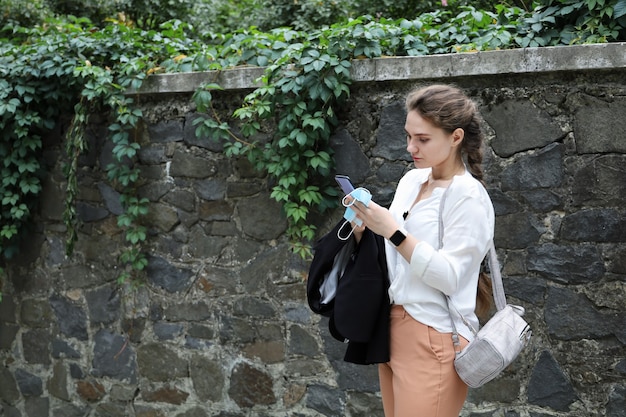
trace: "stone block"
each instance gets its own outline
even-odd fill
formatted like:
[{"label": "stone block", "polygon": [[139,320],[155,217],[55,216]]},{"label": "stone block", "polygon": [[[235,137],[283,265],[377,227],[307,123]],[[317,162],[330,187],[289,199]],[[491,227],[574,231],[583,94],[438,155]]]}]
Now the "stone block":
[{"label": "stone block", "polygon": [[567,377],[563,372],[558,363],[548,351],[543,351],[534,368],[529,382],[527,394],[529,403],[535,405],[552,408],[554,410],[566,412],[570,410],[570,406],[579,399]]},{"label": "stone block", "polygon": [[158,322],[153,324],[153,330],[155,335],[157,339],[162,340],[171,340],[181,335],[184,329],[182,324],[177,324],[162,322]]},{"label": "stone block", "polygon": [[50,352],[51,333],[49,329],[33,329],[22,332],[22,347],[24,359],[27,363],[48,365],[51,363]]},{"label": "stone block", "polygon": [[16,379],[10,370],[4,366],[0,366],[0,399],[3,403],[7,404],[12,405],[16,404],[20,399],[20,393]]},{"label": "stone block", "polygon": [[496,217],[496,226],[494,239],[496,248],[507,249],[523,249],[538,243],[541,235],[541,232],[535,224],[532,214],[528,213],[516,213],[514,214],[504,215]]},{"label": "stone block", "polygon": [[128,342],[127,338],[120,335],[115,334],[108,330],[102,329],[95,334],[94,341],[92,367],[91,374],[97,378],[107,377],[122,381],[126,381],[130,383],[135,383],[138,377],[137,358],[133,346]]},{"label": "stone block", "polygon": [[565,216],[562,221],[560,237],[565,240],[576,242],[626,242],[626,218],[621,211],[613,209],[589,209],[587,210],[581,210]]},{"label": "stone block", "polygon": [[348,175],[356,186],[366,186],[363,182],[370,173],[370,167],[369,160],[358,143],[354,140],[346,129],[339,129],[330,137],[330,145],[334,152],[333,158],[335,163],[336,172],[343,175]]},{"label": "stone block", "polygon": [[287,222],[283,207],[276,201],[270,198],[268,194],[262,193],[257,196],[238,201],[237,210],[239,214],[242,230],[246,235],[259,240],[264,241],[276,239],[285,232],[287,226]]},{"label": "stone block", "polygon": [[17,333],[20,329],[19,325],[15,324],[8,324],[0,322],[0,350],[10,350],[16,337]]},{"label": "stone block", "polygon": [[57,294],[53,294],[50,298],[50,304],[56,316],[58,326],[62,334],[66,336],[75,338],[79,340],[88,340],[87,327],[87,317],[85,311],[77,304],[67,298]]},{"label": "stone block", "polygon": [[165,308],[163,318],[168,321],[173,322],[204,322],[211,319],[213,316],[214,311],[211,305],[203,301],[194,301],[192,302],[187,302],[173,303]]},{"label": "stone block", "polygon": [[503,169],[501,176],[501,186],[503,191],[514,191],[531,190],[539,188],[552,188],[560,186],[563,181],[563,159],[564,149],[562,144],[554,143],[538,151],[530,154],[521,156],[515,160],[512,164]]},{"label": "stone block", "polygon": [[180,120],[166,120],[152,124],[148,124],[148,134],[151,142],[156,143],[178,142],[183,140],[183,122]]},{"label": "stone block", "polygon": [[176,190],[176,189],[169,192],[163,196],[163,201],[179,209],[181,209],[187,212],[191,212],[195,210],[196,206],[195,195],[189,191],[185,190]]},{"label": "stone block", "polygon": [[615,97],[608,100],[595,98],[596,97],[586,96],[583,101],[583,105],[578,109],[574,115],[574,123],[573,125],[577,151],[582,154],[591,153],[601,154],[614,153],[626,153],[626,141],[623,140],[626,136],[626,126],[622,123],[606,123],[610,120],[622,120],[626,110],[626,99],[619,97]]},{"label": "stone block", "polygon": [[324,385],[318,385],[316,384],[307,386],[306,399],[306,406],[318,412],[323,415],[328,416],[332,415],[335,416],[345,415],[344,405],[346,401],[346,392],[340,389]]},{"label": "stone block", "polygon": [[240,408],[250,408],[256,405],[270,405],[276,402],[273,385],[273,380],[271,376],[265,372],[255,368],[249,364],[245,363],[239,363],[234,368],[230,376],[230,386],[228,392],[230,399],[236,403]]},{"label": "stone block", "polygon": [[225,384],[225,376],[222,361],[204,356],[205,355],[196,354],[191,357],[190,362],[190,377],[196,394],[201,401],[219,402],[223,399]]},{"label": "stone block", "polygon": [[77,381],[76,386],[76,391],[79,397],[83,400],[89,403],[93,403],[98,401],[102,399],[106,394],[105,388],[102,384],[95,380],[89,379],[91,380],[81,380]]},{"label": "stone block", "polygon": [[171,404],[178,405],[184,404],[189,396],[189,393],[184,391],[179,388],[168,385],[167,385],[151,390],[142,390],[141,395],[144,400],[148,402],[155,402]]},{"label": "stone block", "polygon": [[264,300],[254,297],[244,297],[235,301],[233,308],[234,315],[244,317],[255,317],[261,319],[268,319],[276,317],[277,311],[269,300]]},{"label": "stone block", "polygon": [[386,105],[382,108],[376,136],[376,144],[372,150],[372,154],[377,157],[381,157],[393,161],[411,161],[410,156],[406,150],[406,133],[404,129],[406,116],[406,112],[403,102],[398,101]]},{"label": "stone block", "polygon": [[188,152],[177,150],[173,156],[169,170],[169,175],[173,177],[202,179],[214,176],[217,172],[217,167],[215,163],[206,157],[206,155],[198,155]]},{"label": "stone block", "polygon": [[52,375],[47,384],[47,389],[49,394],[54,397],[66,401],[71,401],[71,397],[68,388],[68,372],[66,367],[63,362],[56,362],[53,367]]},{"label": "stone block", "polygon": [[180,357],[175,348],[158,343],[149,343],[144,345],[139,346],[137,350],[137,359],[138,365],[141,370],[141,376],[149,381],[161,382],[165,382],[179,378],[185,378],[189,376],[187,361]]},{"label": "stone block", "polygon": [[529,271],[535,272],[547,279],[566,284],[579,284],[593,282],[600,280],[603,276],[605,272],[605,267],[598,248],[594,245],[589,244],[569,245],[558,245],[551,243],[548,243],[537,246],[532,246],[527,249],[527,267]]},{"label": "stone block", "polygon": [[0,322],[9,323],[17,323],[17,305],[14,298],[9,294],[2,294],[2,302],[0,302]]},{"label": "stone block", "polygon": [[111,324],[120,318],[120,309],[121,305],[120,292],[118,289],[106,286],[89,291],[88,290],[85,294],[89,311],[90,322],[92,326],[97,326]]},{"label": "stone block", "polygon": [[148,207],[148,213],[143,217],[143,221],[145,224],[157,229],[161,232],[170,232],[180,222],[177,211],[176,209],[166,204],[160,203],[150,203]]},{"label": "stone block", "polygon": [[151,284],[162,288],[171,293],[182,291],[188,288],[191,282],[192,272],[186,269],[178,268],[161,257],[148,257],[148,265],[146,268],[146,272],[148,279]]},{"label": "stone block", "polygon": [[208,201],[223,201],[225,197],[227,188],[226,180],[215,178],[210,179],[205,179],[194,182],[193,187],[197,195],[202,199]]},{"label": "stone block", "polygon": [[40,397],[43,393],[43,383],[42,379],[38,376],[23,369],[17,368],[14,373],[15,380],[20,391],[23,397]]},{"label": "stone block", "polygon": [[494,129],[496,136],[491,142],[492,147],[497,155],[504,157],[509,157],[517,153],[533,149],[542,148],[560,140],[565,134],[556,121],[545,111],[540,109],[529,100],[512,99],[492,106],[487,110],[482,112],[484,119]]},{"label": "stone block", "polygon": [[43,397],[30,397],[25,399],[24,406],[25,412],[27,417],[40,417],[49,415],[50,406],[50,402],[49,398]]},{"label": "stone block", "polygon": [[612,335],[620,328],[620,317],[614,314],[601,312],[583,295],[566,288],[548,287],[545,311],[545,322],[549,334],[557,339],[562,340],[599,339]]},{"label": "stone block", "polygon": [[289,327],[288,336],[288,352],[292,355],[300,355],[313,358],[318,356],[321,353],[320,348],[315,338],[304,327],[297,325],[293,325]]},{"label": "stone block", "polygon": [[285,359],[285,344],[283,340],[256,340],[253,342],[245,345],[242,350],[243,354],[247,357],[253,359],[257,359],[267,364],[280,363]]},{"label": "stone block", "polygon": [[581,160],[573,174],[572,192],[571,190],[573,203],[577,206],[611,207],[620,208],[626,205],[626,155],[599,155],[592,158]]}]

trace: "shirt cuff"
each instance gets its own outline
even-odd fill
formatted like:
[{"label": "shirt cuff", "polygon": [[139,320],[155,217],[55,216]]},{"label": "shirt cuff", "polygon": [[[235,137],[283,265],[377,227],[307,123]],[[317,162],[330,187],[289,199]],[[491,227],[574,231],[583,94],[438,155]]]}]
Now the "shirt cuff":
[{"label": "shirt cuff", "polygon": [[411,275],[419,277],[423,276],[424,273],[427,267],[430,262],[435,251],[433,247],[425,242],[421,241],[416,244],[411,256],[410,267]]}]

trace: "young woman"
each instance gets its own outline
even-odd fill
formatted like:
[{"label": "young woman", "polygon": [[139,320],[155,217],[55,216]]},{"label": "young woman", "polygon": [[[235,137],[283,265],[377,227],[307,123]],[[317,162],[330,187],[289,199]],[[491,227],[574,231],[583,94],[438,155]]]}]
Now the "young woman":
[{"label": "young woman", "polygon": [[[364,224],[355,230],[356,238],[364,226],[387,239],[385,247],[390,281],[389,296],[392,304],[390,322],[390,362],[379,365],[379,376],[385,417],[458,417],[467,395],[468,388],[457,375],[453,364],[455,353],[452,337],[452,323],[446,299],[447,295],[456,309],[477,329],[477,294],[487,301],[491,296],[489,288],[478,291],[481,265],[494,234],[494,212],[492,203],[482,183],[482,137],[476,105],[460,89],[445,85],[433,85],[411,92],[406,99],[406,144],[415,166],[400,181],[389,210],[371,201],[367,207],[358,202],[352,206]],[[474,337],[458,316],[453,312],[456,327],[462,337],[461,349]],[[439,211],[442,206],[443,235],[441,248],[439,233]],[[446,193],[443,207],[440,201]]]}]

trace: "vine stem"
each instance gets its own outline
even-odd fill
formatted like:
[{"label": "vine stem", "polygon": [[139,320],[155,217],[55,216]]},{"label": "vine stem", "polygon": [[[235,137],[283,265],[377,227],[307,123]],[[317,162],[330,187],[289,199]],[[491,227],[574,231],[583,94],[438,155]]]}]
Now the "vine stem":
[{"label": "vine stem", "polygon": [[[233,138],[233,140],[243,144],[244,145],[252,148],[256,146],[255,145],[244,140],[238,137],[234,134],[230,128],[228,130],[228,135]],[[211,101],[210,107],[211,105],[211,110],[214,118],[221,126],[222,122],[217,112],[214,108]]]}]

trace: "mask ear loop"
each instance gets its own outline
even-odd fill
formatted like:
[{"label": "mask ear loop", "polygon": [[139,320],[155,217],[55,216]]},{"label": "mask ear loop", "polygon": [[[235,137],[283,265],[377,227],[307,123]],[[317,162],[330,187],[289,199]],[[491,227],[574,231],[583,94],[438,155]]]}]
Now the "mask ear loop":
[{"label": "mask ear loop", "polygon": [[[361,187],[360,187],[347,194],[342,198],[341,202],[344,207],[349,207],[353,205],[358,199],[353,197],[352,195],[355,191],[360,190],[365,192],[370,195],[370,199],[371,198],[371,194],[368,189]],[[346,198],[350,196],[354,198],[348,203],[346,203]]]},{"label": "mask ear loop", "polygon": [[[337,236],[340,240],[344,241],[350,238],[354,231],[356,227],[361,225],[362,221],[359,219],[355,219],[356,226],[352,227],[350,231],[347,236],[341,236],[341,231],[345,228],[346,224],[350,224],[350,221],[346,219],[337,232]],[[353,198],[351,202],[346,203],[346,199],[348,196],[352,197],[352,194],[357,190],[363,190],[371,195],[368,189],[361,188],[354,190],[350,193],[344,196],[341,201],[344,207],[348,208],[355,204],[358,198]]]},{"label": "mask ear loop", "polygon": [[347,208],[348,207],[352,206],[356,201],[357,200],[353,198],[350,202],[346,203],[346,198],[348,197],[352,197],[351,193],[344,196],[341,201],[342,205]]},{"label": "mask ear loop", "polygon": [[337,235],[338,239],[344,241],[349,239],[353,233],[354,230],[356,226],[353,228],[351,228],[351,229],[347,236],[341,236],[341,233],[345,226],[350,224],[350,222],[346,220],[345,220],[339,229],[338,228]]}]

